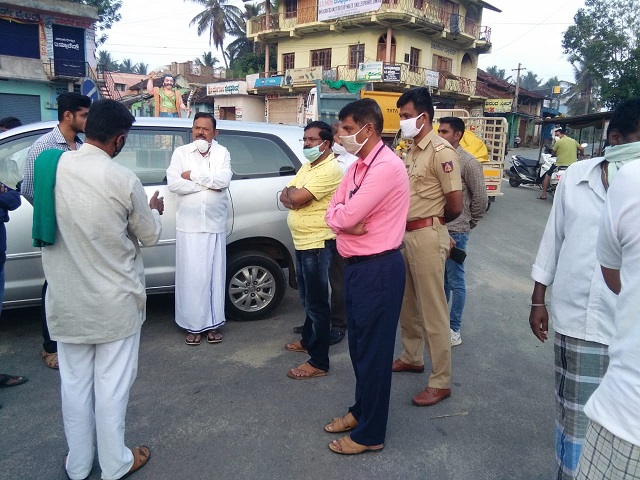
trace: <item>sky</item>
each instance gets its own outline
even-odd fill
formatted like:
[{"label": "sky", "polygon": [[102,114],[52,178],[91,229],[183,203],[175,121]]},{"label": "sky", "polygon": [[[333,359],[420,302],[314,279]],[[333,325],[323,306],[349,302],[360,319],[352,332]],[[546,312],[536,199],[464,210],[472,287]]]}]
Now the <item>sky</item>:
[{"label": "sky", "polygon": [[[493,64],[506,71],[507,76],[517,74],[513,71],[520,62],[523,68],[536,74],[542,81],[557,75],[560,80],[573,81],[573,70],[563,54],[561,44],[563,32],[573,23],[573,18],[578,9],[584,6],[584,0],[486,0],[492,5],[502,10],[501,14],[484,9],[482,25],[492,27],[492,53],[480,55],[479,67],[485,69]],[[202,10],[203,6],[189,1],[173,0],[124,0],[120,11],[122,18],[108,33],[108,41],[98,49],[106,50],[119,62],[129,57],[134,63],[144,62],[149,65],[149,71],[173,61],[180,63],[200,57],[205,52],[211,51],[222,61],[221,54],[208,45],[208,36],[198,37],[195,28],[189,28],[190,20]],[[243,8],[241,0],[230,0],[231,4]]]}]

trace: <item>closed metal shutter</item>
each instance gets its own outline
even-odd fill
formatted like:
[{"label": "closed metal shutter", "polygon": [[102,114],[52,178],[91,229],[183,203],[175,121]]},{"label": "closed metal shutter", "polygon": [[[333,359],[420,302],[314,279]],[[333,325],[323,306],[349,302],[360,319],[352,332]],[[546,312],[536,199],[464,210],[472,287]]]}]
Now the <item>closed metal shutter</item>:
[{"label": "closed metal shutter", "polygon": [[29,95],[7,94],[0,93],[0,118],[11,116],[18,118],[24,124],[42,121],[41,114],[40,96],[36,95]]},{"label": "closed metal shutter", "polygon": [[297,124],[297,120],[298,116],[297,112],[298,98],[279,98],[277,99],[269,99],[268,112],[269,115],[268,122],[275,124],[279,123],[286,124]]}]

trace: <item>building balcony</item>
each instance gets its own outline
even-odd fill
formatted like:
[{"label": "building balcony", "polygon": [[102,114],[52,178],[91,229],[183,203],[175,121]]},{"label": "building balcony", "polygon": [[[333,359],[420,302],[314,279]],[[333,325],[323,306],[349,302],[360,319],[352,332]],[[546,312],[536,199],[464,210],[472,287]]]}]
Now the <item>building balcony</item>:
[{"label": "building balcony", "polygon": [[247,37],[256,41],[268,42],[279,38],[303,36],[307,34],[325,31],[340,31],[383,26],[413,31],[429,36],[441,36],[461,44],[471,46],[479,41],[482,47],[490,43],[486,30],[490,33],[490,28],[480,26],[470,18],[448,13],[437,4],[424,0],[382,0],[382,5],[378,11],[346,16],[328,21],[318,21],[318,6],[314,5],[287,12],[280,11],[255,17],[247,22]]},{"label": "building balcony", "polygon": [[77,81],[87,76],[88,63],[82,61],[59,59],[49,59],[49,61],[43,63],[45,73],[50,80],[68,80]]}]

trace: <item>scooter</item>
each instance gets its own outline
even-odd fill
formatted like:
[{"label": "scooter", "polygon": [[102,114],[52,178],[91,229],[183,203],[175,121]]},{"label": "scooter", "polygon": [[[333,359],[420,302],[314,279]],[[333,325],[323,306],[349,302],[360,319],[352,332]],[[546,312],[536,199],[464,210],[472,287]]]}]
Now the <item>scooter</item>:
[{"label": "scooter", "polygon": [[[515,155],[511,157],[512,166],[509,170],[505,172],[509,178],[509,185],[512,187],[517,187],[521,185],[535,185],[542,188],[543,178],[547,171],[555,164],[556,158],[547,153],[542,153],[540,161],[527,158],[520,155]],[[562,166],[555,169],[551,175],[551,181],[547,193],[553,195],[560,179],[564,172],[568,167]]]}]

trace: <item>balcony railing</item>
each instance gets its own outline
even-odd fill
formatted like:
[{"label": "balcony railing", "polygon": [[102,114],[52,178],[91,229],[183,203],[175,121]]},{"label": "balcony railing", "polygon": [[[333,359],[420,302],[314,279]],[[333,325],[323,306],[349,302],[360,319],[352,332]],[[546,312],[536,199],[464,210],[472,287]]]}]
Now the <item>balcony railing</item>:
[{"label": "balcony railing", "polygon": [[391,10],[399,10],[403,12],[425,17],[430,23],[440,24],[444,27],[446,24],[447,18],[447,14],[438,4],[434,4],[425,0],[383,0],[380,12],[383,12]]},{"label": "balcony railing", "polygon": [[479,29],[478,33],[477,40],[484,41],[488,43],[491,43],[491,27],[487,26],[480,26]]},{"label": "balcony railing", "polygon": [[253,35],[272,30],[291,30],[301,24],[317,22],[317,5],[300,8],[292,12],[274,12],[270,14],[268,20],[266,14],[252,18],[248,23],[248,35]]},{"label": "balcony railing", "polygon": [[448,72],[439,72],[439,76],[438,89],[441,91],[452,92],[470,96],[475,95],[476,87],[476,81],[471,80],[471,79],[454,75]]}]

